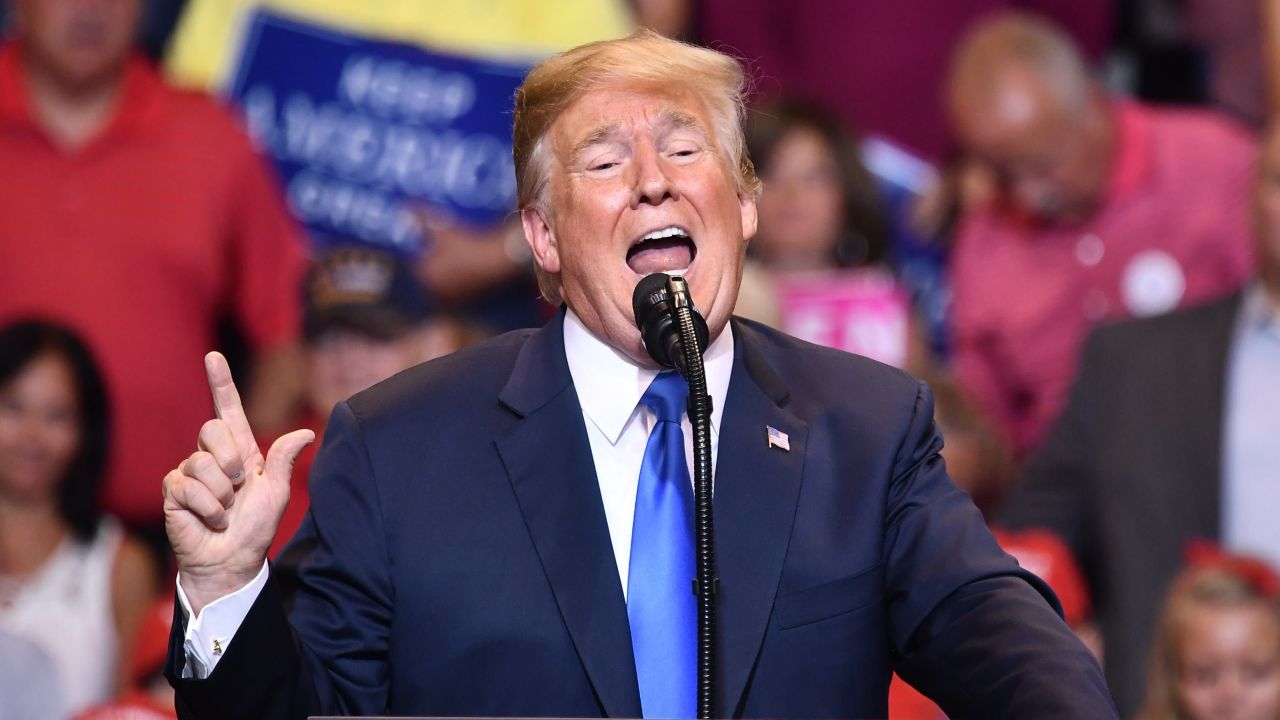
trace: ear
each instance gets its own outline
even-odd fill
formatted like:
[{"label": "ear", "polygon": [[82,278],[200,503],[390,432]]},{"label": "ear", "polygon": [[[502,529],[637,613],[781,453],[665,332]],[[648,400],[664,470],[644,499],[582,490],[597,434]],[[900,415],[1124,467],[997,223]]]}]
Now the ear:
[{"label": "ear", "polygon": [[751,195],[740,194],[739,197],[741,218],[744,243],[751,240],[757,232],[758,217],[757,210],[757,201],[755,197]]},{"label": "ear", "polygon": [[525,237],[530,247],[536,262],[543,271],[550,274],[557,274],[560,270],[560,265],[556,240],[550,224],[541,210],[532,206],[521,209],[520,215]]}]

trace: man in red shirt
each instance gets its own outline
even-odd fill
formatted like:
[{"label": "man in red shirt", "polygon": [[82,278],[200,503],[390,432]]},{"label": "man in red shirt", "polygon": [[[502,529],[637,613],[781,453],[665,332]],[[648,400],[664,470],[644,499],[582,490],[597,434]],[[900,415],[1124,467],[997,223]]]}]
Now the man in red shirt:
[{"label": "man in red shirt", "polygon": [[232,319],[255,353],[253,411],[268,425],[285,421],[288,411],[272,406],[271,394],[293,386],[298,320],[297,281],[304,269],[302,248],[275,181],[230,116],[208,98],[171,89],[132,49],[141,1],[16,0],[12,39],[0,45],[0,312],[0,323],[24,316],[49,317],[72,327],[88,341],[106,377],[112,410],[112,446],[104,500],[108,510],[144,527],[161,523],[159,483],[173,457],[190,451],[190,435],[208,417],[199,360],[215,343],[219,320]]},{"label": "man in red shirt", "polygon": [[1152,109],[1108,97],[1093,81],[1083,60],[1066,36],[1048,23],[1019,13],[997,17],[978,27],[960,48],[952,72],[949,103],[956,130],[972,157],[991,173],[999,190],[993,202],[971,206],[962,217],[953,258],[955,371],[959,381],[1011,441],[1019,457],[1033,449],[1062,408],[1080,343],[1088,329],[1102,320],[1157,313],[1233,291],[1252,275],[1248,200],[1256,153],[1256,141],[1244,130],[1219,117],[1201,112]]}]

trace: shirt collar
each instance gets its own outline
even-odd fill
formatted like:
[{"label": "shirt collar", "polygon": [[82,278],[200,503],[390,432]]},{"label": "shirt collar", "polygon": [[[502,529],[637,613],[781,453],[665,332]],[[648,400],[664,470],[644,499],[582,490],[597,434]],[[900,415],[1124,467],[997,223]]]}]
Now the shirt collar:
[{"label": "shirt collar", "polygon": [[[86,144],[85,148],[119,135],[127,135],[145,124],[154,111],[154,99],[163,85],[163,81],[153,65],[144,57],[135,53],[126,62],[119,96],[114,114],[101,133]],[[9,124],[31,129],[43,135],[31,109],[23,68],[21,47],[15,39],[0,41],[0,123]]]},{"label": "shirt collar", "polygon": [[1238,320],[1238,335],[1243,335],[1268,331],[1280,338],[1280,310],[1272,303],[1260,281],[1256,280],[1244,289]]},{"label": "shirt collar", "polygon": [[[564,323],[564,342],[568,365],[583,412],[611,443],[616,443],[648,387],[657,374],[657,370],[641,367],[589,331],[573,310],[568,309]],[[717,435],[732,370],[734,347],[731,324],[726,324],[724,331],[707,347],[703,358],[709,394],[712,398],[711,428]]]},{"label": "shirt collar", "polygon": [[1149,125],[1151,119],[1137,104],[1124,100],[1117,100],[1112,102],[1111,113],[1115,142],[1113,160],[1108,179],[1107,196],[1109,202],[1122,198],[1142,188],[1148,182],[1152,168]]},{"label": "shirt collar", "polygon": [[28,108],[26,88],[23,81],[21,63],[16,41],[7,40],[0,44],[0,120],[7,124],[32,125],[31,116]]}]

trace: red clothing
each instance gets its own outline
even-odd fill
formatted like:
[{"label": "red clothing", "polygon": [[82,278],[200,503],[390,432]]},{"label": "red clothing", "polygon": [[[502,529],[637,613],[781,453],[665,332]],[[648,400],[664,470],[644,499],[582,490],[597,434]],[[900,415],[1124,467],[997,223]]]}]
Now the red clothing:
[{"label": "red clothing", "polygon": [[229,314],[256,350],[293,341],[299,324],[298,289],[304,267],[302,244],[282,202],[279,186],[229,114],[205,96],[172,90],[144,60],[132,59],[126,69],[119,107],[106,129],[81,150],[69,153],[56,147],[37,125],[28,106],[18,45],[0,45],[0,287],[0,323],[33,314],[66,324],[83,336],[94,352],[106,380],[112,411],[112,444],[104,499],[107,510],[135,521],[156,522],[161,516],[160,484],[163,476],[194,449],[194,437],[213,412],[201,357],[214,346],[217,320]]},{"label": "red clothing", "polygon": [[949,147],[946,117],[942,101],[944,81],[950,58],[964,32],[983,15],[1009,7],[1040,12],[1064,25],[1090,57],[1099,57],[1109,46],[1112,3],[1104,0],[774,0],[703,0],[699,8],[700,40],[745,59],[761,96],[800,96],[829,105],[858,129],[891,138],[929,160],[939,160]]},{"label": "red clothing", "polygon": [[92,708],[76,716],[74,720],[176,720],[177,714],[172,706],[162,706],[140,691],[134,691],[110,703]]},{"label": "red clothing", "polygon": [[1241,286],[1254,272],[1249,210],[1257,151],[1255,140],[1242,128],[1208,113],[1153,109],[1125,103],[1117,104],[1117,154],[1106,199],[1091,219],[1075,226],[1035,227],[995,206],[976,211],[962,220],[952,261],[954,300],[954,368],[959,381],[1023,456],[1036,446],[1061,410],[1074,373],[1077,351],[1089,329],[1099,321],[1160,312],[1222,295]]},{"label": "red clothing", "polygon": [[133,651],[131,659],[130,677],[135,686],[140,687],[163,670],[168,648],[169,637],[172,628],[174,593],[170,592],[156,599],[143,615],[133,641]]},{"label": "red clothing", "polygon": [[895,674],[890,683],[888,699],[888,720],[946,720],[946,716],[937,705],[913,687],[908,684]]},{"label": "red clothing", "polygon": [[[277,529],[276,535],[268,553],[270,558],[275,559],[280,551],[296,533],[305,517],[309,506],[309,494],[308,485],[309,473],[318,449],[322,445],[326,423],[320,415],[307,411],[294,423],[290,423],[289,430],[310,428],[316,433],[315,441],[303,448],[295,460],[292,471],[290,498]],[[265,454],[275,438],[258,438],[259,446]]]}]

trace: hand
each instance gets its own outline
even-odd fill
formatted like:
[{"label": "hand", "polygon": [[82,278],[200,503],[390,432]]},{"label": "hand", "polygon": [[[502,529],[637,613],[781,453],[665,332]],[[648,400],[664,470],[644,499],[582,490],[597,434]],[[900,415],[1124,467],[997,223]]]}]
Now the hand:
[{"label": "hand", "polygon": [[446,303],[462,303],[524,273],[525,265],[518,260],[519,254],[528,252],[519,224],[511,220],[490,228],[472,228],[453,220],[443,213],[424,209],[419,212],[418,218],[430,239],[430,248],[419,261],[417,272],[420,281],[429,288],[435,297]]},{"label": "hand", "polygon": [[264,459],[249,424],[225,358],[217,352],[207,354],[205,364],[217,416],[204,424],[199,433],[198,450],[165,477],[163,487],[166,531],[175,554],[183,589],[195,614],[215,599],[239,590],[259,573],[290,495],[290,476],[296,455],[316,437],[311,430],[297,430],[278,438]]}]

